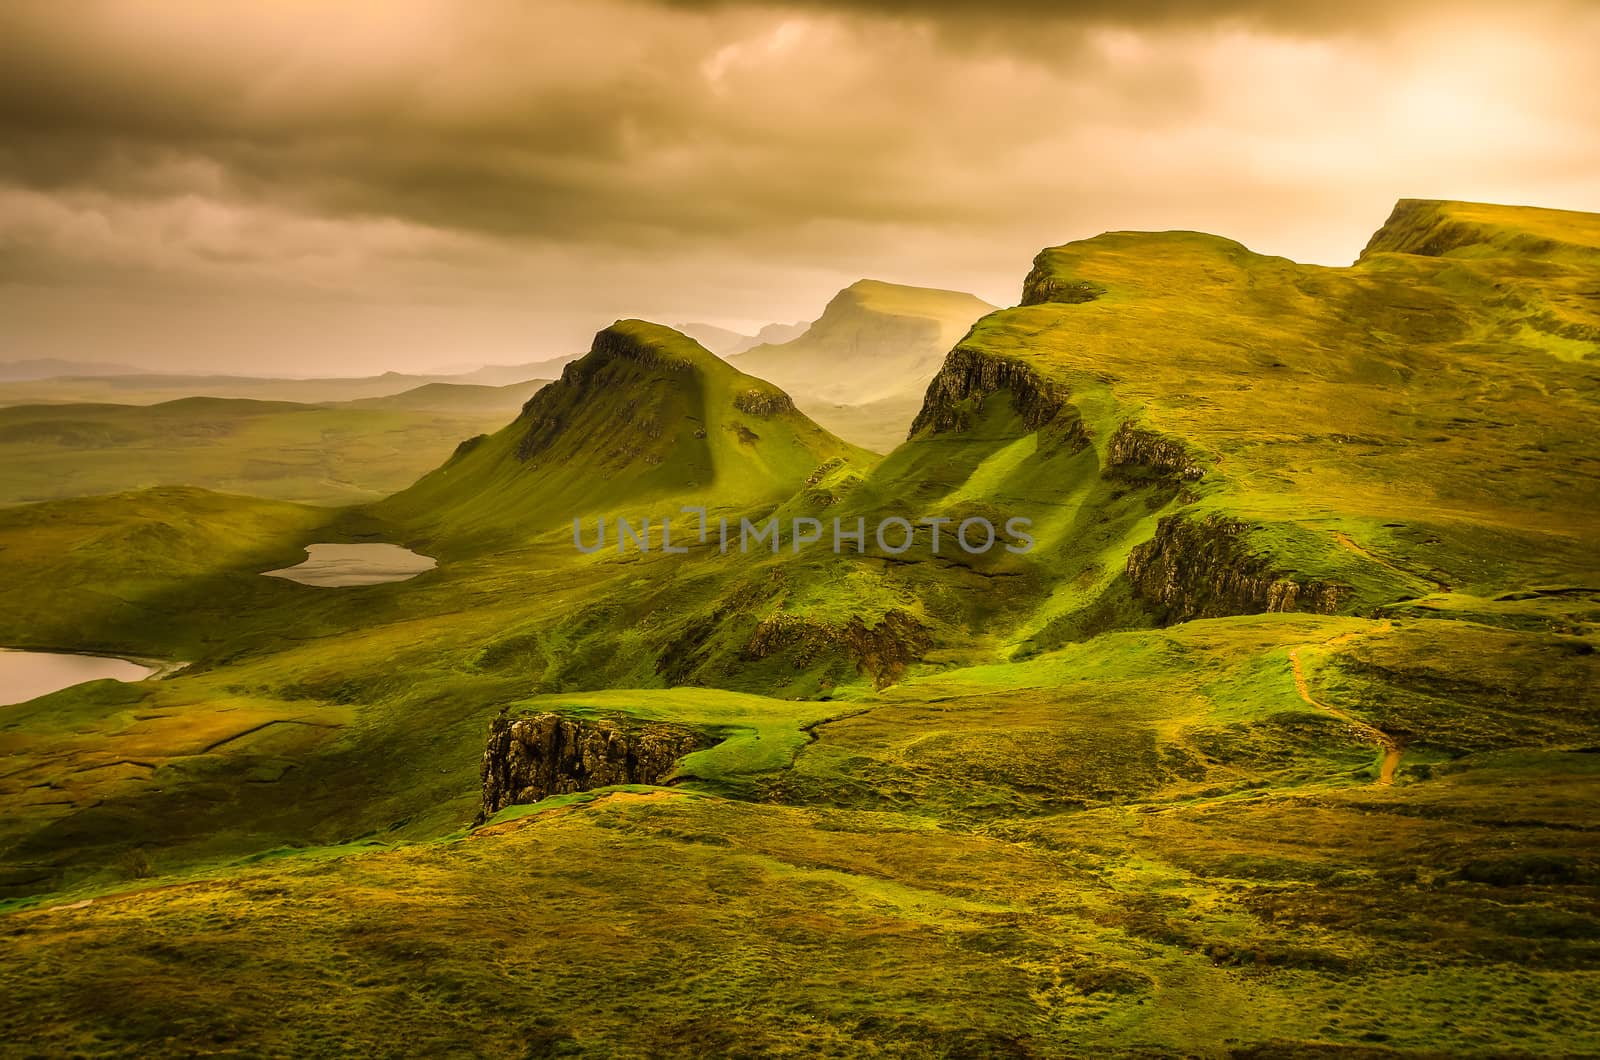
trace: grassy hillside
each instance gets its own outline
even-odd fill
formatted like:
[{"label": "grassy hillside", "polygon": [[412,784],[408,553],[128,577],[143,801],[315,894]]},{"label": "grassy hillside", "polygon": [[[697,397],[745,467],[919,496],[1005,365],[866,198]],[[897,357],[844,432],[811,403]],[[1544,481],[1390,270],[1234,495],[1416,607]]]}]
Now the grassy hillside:
[{"label": "grassy hillside", "polygon": [[769,383],[740,372],[683,335],[660,325],[628,319],[599,332],[591,352],[568,367],[559,382],[536,394],[513,422],[494,434],[466,442],[445,465],[377,508],[384,517],[426,527],[445,542],[487,537],[523,540],[554,526],[569,528],[573,518],[635,519],[675,516],[679,504],[702,504],[725,513],[787,498],[817,466],[835,458],[867,464],[871,455],[836,438],[798,412],[786,394]]},{"label": "grassy hillside", "polygon": [[976,320],[995,308],[969,294],[862,280],[839,292],[805,333],[787,343],[758,345],[733,359],[739,369],[770,380],[791,393],[802,410],[842,437],[884,453],[902,441],[927,386],[944,356]]},{"label": "grassy hillside", "polygon": [[105,494],[163,485],[185,485],[307,503],[346,504],[375,499],[407,486],[444,459],[462,439],[502,425],[543,382],[538,380],[504,387],[427,384],[398,394],[328,405],[196,397],[148,405],[35,405],[0,408],[0,504]]},{"label": "grassy hillside", "polygon": [[[421,1052],[547,1055],[1420,1056],[1586,1055],[1600,1050],[1600,862],[1594,847],[1600,717],[1597,416],[1594,217],[1472,204],[1404,202],[1352,268],[1305,267],[1200,233],[1112,233],[1041,253],[1016,308],[988,314],[948,351],[904,444],[875,463],[675,331],[623,320],[506,426],[384,503],[336,512],[182,489],[0,510],[0,643],[122,652],[191,662],[166,681],[78,686],[2,712],[0,887],[9,946],[0,981],[0,1036],[45,1053],[232,1050],[250,1053]],[[906,552],[719,554],[714,541],[680,555],[574,551],[572,515],[667,515],[689,501],[760,516],[1030,518],[1037,547],[1025,555],[934,550],[927,529]],[[552,711],[578,721],[689,726],[716,740],[661,780],[513,805],[474,828],[485,739],[495,718]],[[404,583],[331,591],[259,577],[312,541],[389,540],[439,556],[440,566]]]}]

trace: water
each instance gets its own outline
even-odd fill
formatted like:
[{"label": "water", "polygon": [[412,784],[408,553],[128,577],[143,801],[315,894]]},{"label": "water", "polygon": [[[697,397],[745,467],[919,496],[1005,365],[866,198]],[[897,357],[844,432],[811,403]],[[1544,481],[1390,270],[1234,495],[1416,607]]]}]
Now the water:
[{"label": "water", "polygon": [[420,555],[400,546],[391,544],[312,544],[305,547],[309,558],[296,566],[265,572],[265,576],[282,578],[307,585],[322,587],[346,587],[378,584],[406,580],[437,566],[433,558]]},{"label": "water", "polygon": [[157,672],[157,668],[118,658],[0,649],[0,705],[10,705],[24,702],[45,694],[88,681],[108,678],[123,681],[139,681]]}]

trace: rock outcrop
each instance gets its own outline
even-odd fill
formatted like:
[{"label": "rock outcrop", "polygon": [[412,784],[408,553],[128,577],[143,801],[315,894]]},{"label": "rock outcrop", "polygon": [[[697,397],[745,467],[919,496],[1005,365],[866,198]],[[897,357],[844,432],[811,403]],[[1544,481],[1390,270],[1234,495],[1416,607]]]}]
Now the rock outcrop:
[{"label": "rock outcrop", "polygon": [[923,406],[909,432],[913,436],[925,429],[937,432],[963,431],[970,426],[970,416],[962,404],[972,398],[979,408],[987,396],[1001,390],[1009,391],[1012,405],[1028,430],[1035,430],[1050,422],[1066,404],[1065,390],[1045,379],[1022,362],[992,356],[959,345],[947,356],[943,366],[928,388]]},{"label": "rock outcrop", "polygon": [[1131,422],[1125,422],[1109,440],[1107,454],[1107,467],[1112,468],[1145,468],[1158,474],[1174,476],[1185,481],[1195,481],[1203,477],[1204,471],[1182,443],[1152,431],[1134,427]]},{"label": "rock outcrop", "polygon": [[711,735],[685,728],[660,724],[627,725],[616,721],[575,719],[551,712],[514,719],[502,717],[494,721],[481,763],[482,813],[484,819],[509,805],[531,803],[550,796],[621,784],[654,784],[670,774],[681,757],[717,742]]},{"label": "rock outcrop", "polygon": [[778,413],[795,411],[795,406],[791,398],[781,390],[752,388],[735,394],[733,402],[735,408],[742,412],[761,418],[766,418]]},{"label": "rock outcrop", "polygon": [[1301,611],[1322,614],[1334,613],[1352,592],[1348,586],[1313,580],[1297,580],[1273,572],[1266,561],[1250,552],[1245,537],[1248,528],[1240,522],[1215,515],[1197,519],[1174,515],[1161,519],[1154,538],[1132,550],[1125,569],[1136,595],[1158,606],[1165,625],[1196,619],[1273,612]]},{"label": "rock outcrop", "polygon": [[1092,281],[1076,278],[1063,277],[1056,272],[1052,262],[1052,250],[1047,250],[1036,256],[1031,270],[1025,279],[1020,305],[1027,306],[1047,303],[1080,304],[1092,301],[1106,293],[1106,288]]},{"label": "rock outcrop", "polygon": [[756,625],[744,649],[745,658],[758,660],[777,655],[788,655],[797,670],[804,669],[831,655],[843,655],[858,673],[870,674],[877,689],[897,682],[909,665],[920,660],[930,646],[931,638],[927,627],[909,613],[895,608],[884,614],[870,627],[860,615],[854,616],[842,627],[783,612],[772,615]]}]

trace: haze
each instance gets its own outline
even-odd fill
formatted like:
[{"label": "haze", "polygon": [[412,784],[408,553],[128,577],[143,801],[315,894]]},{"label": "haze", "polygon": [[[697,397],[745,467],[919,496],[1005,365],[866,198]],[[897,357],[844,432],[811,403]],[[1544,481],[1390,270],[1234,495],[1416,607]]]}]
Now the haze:
[{"label": "haze", "polygon": [[1600,211],[1600,10],[1587,3],[1472,4],[1105,2],[963,4],[612,2],[608,0],[223,4],[115,0],[68,5],[41,1],[0,7],[0,360],[53,357],[259,374],[357,374],[533,360],[583,350],[594,331],[620,316],[740,327],[813,317],[836,290],[861,277],[964,290],[1009,305],[1038,249],[1113,228],[1207,229],[1304,262],[1347,264],[1400,196],[1469,199]]}]

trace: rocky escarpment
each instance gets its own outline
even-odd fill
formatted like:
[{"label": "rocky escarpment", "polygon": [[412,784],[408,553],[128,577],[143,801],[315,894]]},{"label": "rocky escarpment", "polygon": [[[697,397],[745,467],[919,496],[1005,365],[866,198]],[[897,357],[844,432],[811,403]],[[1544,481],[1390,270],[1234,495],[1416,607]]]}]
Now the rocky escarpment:
[{"label": "rocky escarpment", "polygon": [[797,411],[792,400],[784,391],[773,389],[767,390],[752,388],[735,394],[733,402],[735,408],[742,412],[761,418],[766,418],[781,413]]},{"label": "rocky escarpment", "polygon": [[[585,408],[610,404],[609,395],[635,392],[648,373],[655,371],[689,374],[696,366],[690,356],[627,330],[621,322],[596,334],[589,354],[566,365],[558,381],[539,390],[524,403],[519,419],[527,427],[516,448],[517,459],[528,463],[550,449],[583,418]],[[652,463],[660,462],[659,444],[664,429],[652,409],[638,407],[638,398],[622,409],[609,436],[614,447],[607,457],[623,463],[648,454]]]},{"label": "rocky escarpment", "polygon": [[927,390],[923,405],[910,430],[911,437],[926,429],[936,433],[967,430],[970,426],[970,411],[965,405],[971,398],[979,409],[987,395],[1003,390],[1010,392],[1012,406],[1021,418],[1026,429],[1036,430],[1053,420],[1066,404],[1066,392],[1022,363],[958,346],[948,356]]},{"label": "rocky escarpment", "polygon": [[853,662],[856,672],[870,674],[878,688],[892,684],[900,678],[911,663],[918,661],[930,646],[931,640],[927,627],[909,613],[896,609],[885,613],[877,623],[869,626],[860,616],[854,616],[842,627],[810,620],[798,615],[782,612],[770,616],[756,625],[742,653],[749,659],[761,659],[784,654],[793,660],[796,669],[804,669],[830,655],[843,655]]},{"label": "rocky escarpment", "polygon": [[620,784],[654,784],[670,774],[681,757],[717,742],[704,732],[654,723],[631,727],[619,722],[575,719],[550,712],[516,719],[501,717],[494,721],[481,763],[482,815],[485,819],[509,805],[531,803],[547,797]]},{"label": "rocky escarpment", "polygon": [[1154,538],[1132,550],[1125,569],[1136,595],[1158,606],[1165,625],[1195,619],[1257,613],[1299,611],[1326,614],[1335,612],[1351,593],[1350,587],[1322,581],[1293,579],[1273,572],[1267,562],[1250,551],[1246,537],[1248,528],[1242,523],[1216,515],[1198,519],[1170,515],[1160,521]]},{"label": "rocky escarpment", "polygon": [[1186,481],[1195,481],[1203,477],[1204,471],[1182,443],[1152,431],[1135,427],[1131,422],[1125,422],[1109,440],[1106,461],[1109,468],[1144,468],[1162,475],[1170,475]]},{"label": "rocky escarpment", "polygon": [[1048,303],[1069,304],[1079,304],[1093,301],[1106,293],[1106,288],[1089,280],[1065,277],[1058,274],[1052,262],[1052,250],[1046,250],[1035,258],[1032,268],[1024,281],[1021,305],[1026,306]]}]

